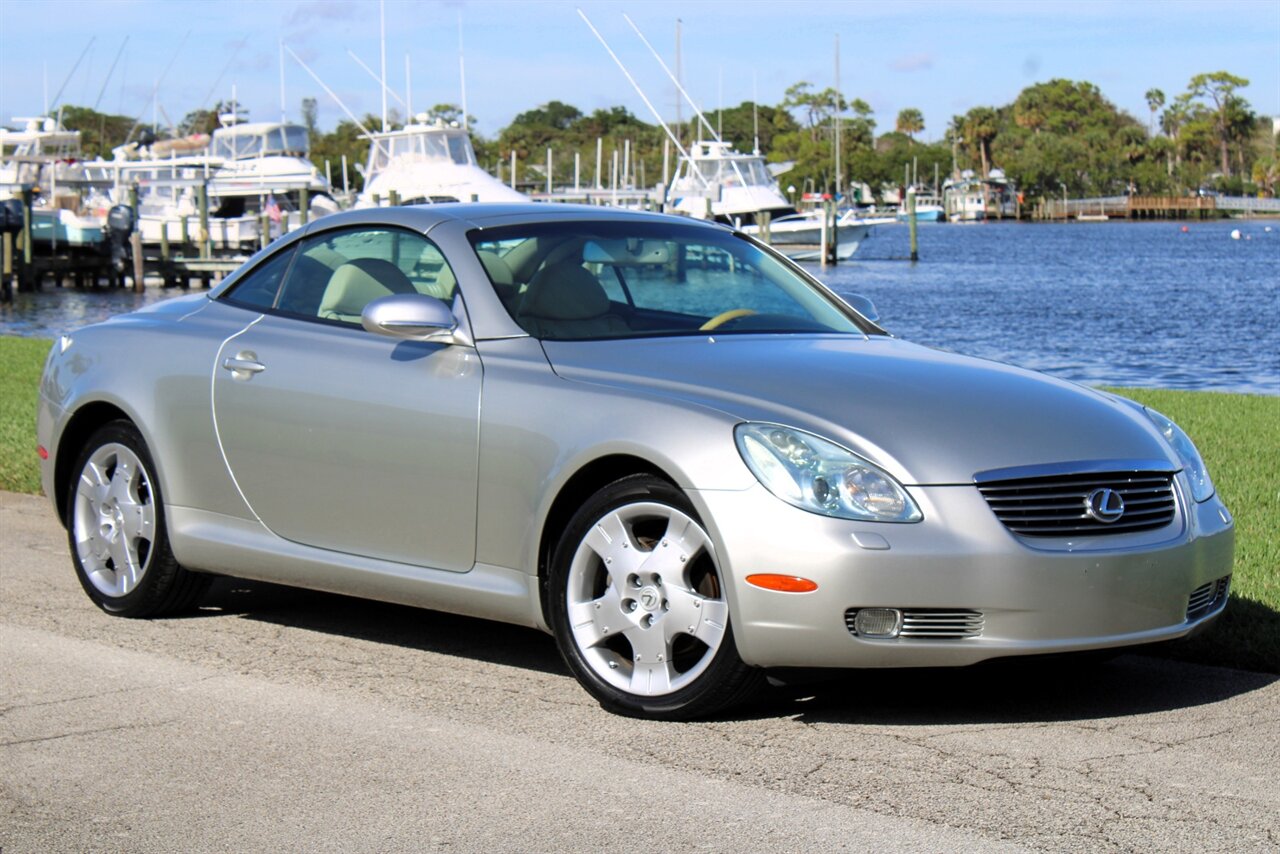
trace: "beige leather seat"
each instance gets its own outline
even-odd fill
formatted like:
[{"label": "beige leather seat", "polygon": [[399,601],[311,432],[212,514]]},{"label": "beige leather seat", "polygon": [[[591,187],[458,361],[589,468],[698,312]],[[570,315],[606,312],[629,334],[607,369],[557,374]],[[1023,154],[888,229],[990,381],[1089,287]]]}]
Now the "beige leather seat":
[{"label": "beige leather seat", "polygon": [[325,288],[317,314],[321,318],[359,324],[365,306],[374,299],[393,294],[409,294],[417,292],[406,275],[395,265],[383,259],[366,258],[345,262],[335,270]]},{"label": "beige leather seat", "polygon": [[610,313],[611,303],[601,284],[593,274],[578,264],[566,261],[544,269],[534,276],[520,304],[517,319],[528,332],[538,338],[563,339],[604,338],[626,336],[631,330],[622,319]]}]

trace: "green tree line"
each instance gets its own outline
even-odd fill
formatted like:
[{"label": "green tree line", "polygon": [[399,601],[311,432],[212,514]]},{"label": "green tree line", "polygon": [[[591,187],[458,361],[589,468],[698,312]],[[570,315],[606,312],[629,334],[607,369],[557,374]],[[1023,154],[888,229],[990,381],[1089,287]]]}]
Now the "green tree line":
[{"label": "green tree line", "polygon": [[[719,134],[746,152],[758,146],[770,162],[793,164],[780,177],[781,186],[799,191],[831,192],[865,182],[876,195],[915,174],[924,182],[966,169],[985,176],[997,167],[1014,180],[1028,201],[1060,195],[1187,194],[1208,188],[1226,193],[1275,195],[1280,178],[1280,162],[1270,119],[1258,116],[1242,93],[1250,81],[1223,71],[1192,76],[1185,91],[1170,98],[1154,87],[1145,93],[1149,114],[1143,121],[1115,107],[1092,82],[1055,79],[1027,86],[1009,105],[976,107],[952,118],[933,143],[920,140],[927,130],[921,110],[910,106],[899,111],[893,129],[879,128],[866,101],[801,81],[790,87],[778,105],[744,103],[706,115]],[[508,180],[513,152],[519,184],[538,188],[546,182],[547,149],[551,150],[553,184],[570,184],[576,173],[581,185],[654,187],[675,165],[674,148],[664,170],[664,130],[619,106],[587,112],[555,99],[520,113],[491,138],[472,133],[480,165]],[[327,133],[318,127],[316,99],[306,98],[302,112],[311,136],[311,158],[323,172],[327,161],[335,182],[340,182],[341,157],[347,156],[353,188],[361,187],[355,164],[364,162],[370,145],[357,124],[347,118]],[[81,130],[86,156],[106,155],[138,129],[133,119],[67,106],[62,115],[66,127]],[[160,137],[213,130],[221,105],[188,114],[176,127],[149,129]],[[698,121],[687,121],[671,129],[684,146],[711,135]],[[458,106],[440,103],[429,111],[447,121],[462,120]],[[377,129],[381,121],[366,115],[363,126]],[[596,170],[598,139],[601,151],[599,175]]]}]

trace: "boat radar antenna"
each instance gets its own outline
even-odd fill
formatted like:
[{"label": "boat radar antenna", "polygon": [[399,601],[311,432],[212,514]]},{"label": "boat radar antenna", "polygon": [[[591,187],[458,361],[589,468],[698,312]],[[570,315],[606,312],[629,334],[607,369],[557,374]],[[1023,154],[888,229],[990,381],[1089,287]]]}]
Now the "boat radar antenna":
[{"label": "boat radar antenna", "polygon": [[[692,162],[689,154],[656,109],[627,69],[580,7],[577,12],[618,66],[681,155],[688,162]],[[710,189],[710,181],[698,169],[691,170],[706,187]]]},{"label": "boat radar antenna", "polygon": [[629,16],[624,13],[624,18],[636,34],[649,50],[663,70],[675,85],[678,91],[693,109],[701,123],[718,143],[722,141],[706,117],[699,108],[697,104],[663,60],[660,55]]}]

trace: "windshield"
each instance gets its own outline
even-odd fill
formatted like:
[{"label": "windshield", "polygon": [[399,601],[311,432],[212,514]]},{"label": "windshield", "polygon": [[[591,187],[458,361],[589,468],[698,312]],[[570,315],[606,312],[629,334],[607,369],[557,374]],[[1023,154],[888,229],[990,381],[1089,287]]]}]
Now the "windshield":
[{"label": "windshield", "polygon": [[470,239],[494,287],[514,320],[529,334],[544,340],[611,339],[675,335],[757,333],[863,333],[851,313],[786,263],[740,235],[727,230],[660,221],[649,222],[558,222],[520,225],[470,232]]}]

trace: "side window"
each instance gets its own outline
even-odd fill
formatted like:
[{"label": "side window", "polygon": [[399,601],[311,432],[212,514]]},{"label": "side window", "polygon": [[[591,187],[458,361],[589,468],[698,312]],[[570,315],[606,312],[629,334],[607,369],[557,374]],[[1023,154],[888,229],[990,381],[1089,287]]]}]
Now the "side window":
[{"label": "side window", "polygon": [[297,247],[291,247],[267,260],[249,273],[238,282],[222,297],[225,301],[241,306],[265,311],[273,307],[281,283],[289,267]]},{"label": "side window", "polygon": [[456,288],[456,279],[439,249],[421,235],[396,229],[361,228],[324,233],[308,239],[302,243],[277,305],[279,311],[293,316],[359,325],[363,308],[374,299],[392,294],[421,293],[451,302]]}]

